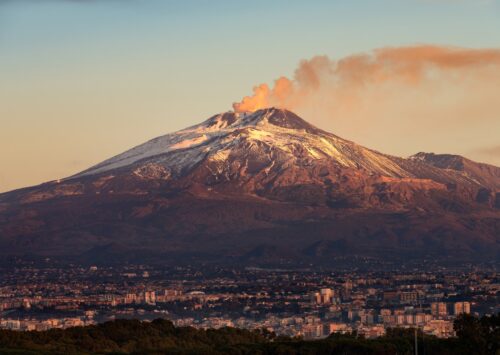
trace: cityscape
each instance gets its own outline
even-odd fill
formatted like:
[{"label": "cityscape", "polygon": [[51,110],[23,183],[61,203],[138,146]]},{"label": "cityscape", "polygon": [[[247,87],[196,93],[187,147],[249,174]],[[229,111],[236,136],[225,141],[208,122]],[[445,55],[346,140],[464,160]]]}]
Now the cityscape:
[{"label": "cityscape", "polygon": [[494,268],[484,269],[473,267],[454,270],[445,268],[438,268],[432,271],[421,271],[417,268],[405,271],[334,271],[245,268],[196,267],[188,266],[169,268],[142,265],[115,267],[82,266],[72,265],[62,268],[52,266],[48,264],[36,266],[29,263],[21,263],[11,270],[2,270],[3,277],[0,286],[1,328],[26,331],[85,326],[121,318],[149,320],[160,318],[171,320],[176,326],[206,328],[237,327],[247,329],[266,329],[279,335],[309,339],[321,339],[333,333],[349,334],[354,332],[367,338],[383,336],[388,328],[417,328],[430,335],[443,338],[454,336],[453,319],[464,313],[479,316],[497,314],[500,310],[500,276]]}]

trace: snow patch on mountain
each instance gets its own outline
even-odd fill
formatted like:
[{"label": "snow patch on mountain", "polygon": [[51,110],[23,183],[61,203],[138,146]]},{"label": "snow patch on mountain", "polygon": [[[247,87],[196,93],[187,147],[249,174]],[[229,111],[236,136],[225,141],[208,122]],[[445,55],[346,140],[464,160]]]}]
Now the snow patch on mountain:
[{"label": "snow patch on mountain", "polygon": [[232,152],[236,151],[240,154],[245,151],[260,153],[264,156],[269,156],[271,151],[275,151],[274,157],[279,156],[291,162],[301,160],[328,160],[347,168],[363,169],[373,173],[397,177],[411,177],[411,174],[403,169],[388,156],[368,149],[316,128],[289,111],[272,108],[257,111],[251,114],[228,112],[216,115],[201,123],[183,130],[156,138],[109,159],[75,176],[76,177],[97,174],[134,165],[152,163],[159,164],[169,171],[176,173],[185,172],[205,158],[215,161],[226,161]]}]

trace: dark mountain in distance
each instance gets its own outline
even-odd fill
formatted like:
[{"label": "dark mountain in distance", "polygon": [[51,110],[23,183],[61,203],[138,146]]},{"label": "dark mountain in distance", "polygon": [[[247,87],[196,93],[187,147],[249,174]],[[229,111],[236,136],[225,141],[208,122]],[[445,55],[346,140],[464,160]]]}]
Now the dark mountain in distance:
[{"label": "dark mountain in distance", "polygon": [[493,190],[500,190],[500,168],[490,165],[482,163],[478,163],[458,155],[425,153],[421,152],[411,157],[414,159],[419,159],[429,164],[442,169],[449,169],[454,170],[466,175],[479,184],[484,187]]},{"label": "dark mountain in distance", "polygon": [[474,261],[498,261],[500,249],[500,168],[475,162],[459,156],[419,153],[406,159],[387,155],[361,146],[315,127],[290,111],[271,108],[245,114],[229,112],[216,115],[198,125],[151,140],[69,178],[11,192],[0,195],[0,258],[30,255],[93,262],[166,262],[195,261],[229,263],[334,264],[340,260],[372,259],[377,260],[439,259],[457,262]]}]

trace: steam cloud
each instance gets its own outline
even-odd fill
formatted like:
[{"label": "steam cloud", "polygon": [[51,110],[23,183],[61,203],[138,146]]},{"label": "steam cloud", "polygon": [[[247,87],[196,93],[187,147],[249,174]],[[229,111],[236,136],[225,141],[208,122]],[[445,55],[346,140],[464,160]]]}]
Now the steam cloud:
[{"label": "steam cloud", "polygon": [[422,88],[427,89],[430,82],[439,85],[444,82],[461,85],[466,91],[470,81],[493,80],[488,74],[489,70],[495,72],[495,78],[499,78],[500,60],[500,49],[468,49],[425,45],[421,46],[377,49],[370,54],[362,54],[349,56],[336,61],[324,56],[316,56],[309,60],[302,60],[292,80],[282,76],[274,82],[274,86],[270,87],[266,84],[255,86],[253,95],[244,97],[241,102],[232,104],[236,112],[251,112],[264,107],[274,106],[295,110],[306,110],[311,108],[331,110],[331,106],[342,107],[356,105],[366,100],[366,95],[372,95],[374,90]]}]

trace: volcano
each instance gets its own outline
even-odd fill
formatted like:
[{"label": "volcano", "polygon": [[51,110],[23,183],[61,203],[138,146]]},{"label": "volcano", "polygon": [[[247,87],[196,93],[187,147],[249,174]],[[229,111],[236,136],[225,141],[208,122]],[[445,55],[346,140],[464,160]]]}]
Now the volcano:
[{"label": "volcano", "polygon": [[498,260],[500,252],[500,168],[475,162],[459,156],[419,153],[408,158],[395,157],[372,150],[317,128],[290,111],[274,108],[267,108],[251,113],[228,112],[216,115],[198,125],[153,139],[68,178],[6,193],[0,195],[0,258],[5,260],[11,256],[35,256],[94,262],[181,262],[248,263],[331,264],[342,258],[396,260],[436,258],[455,261]]}]

